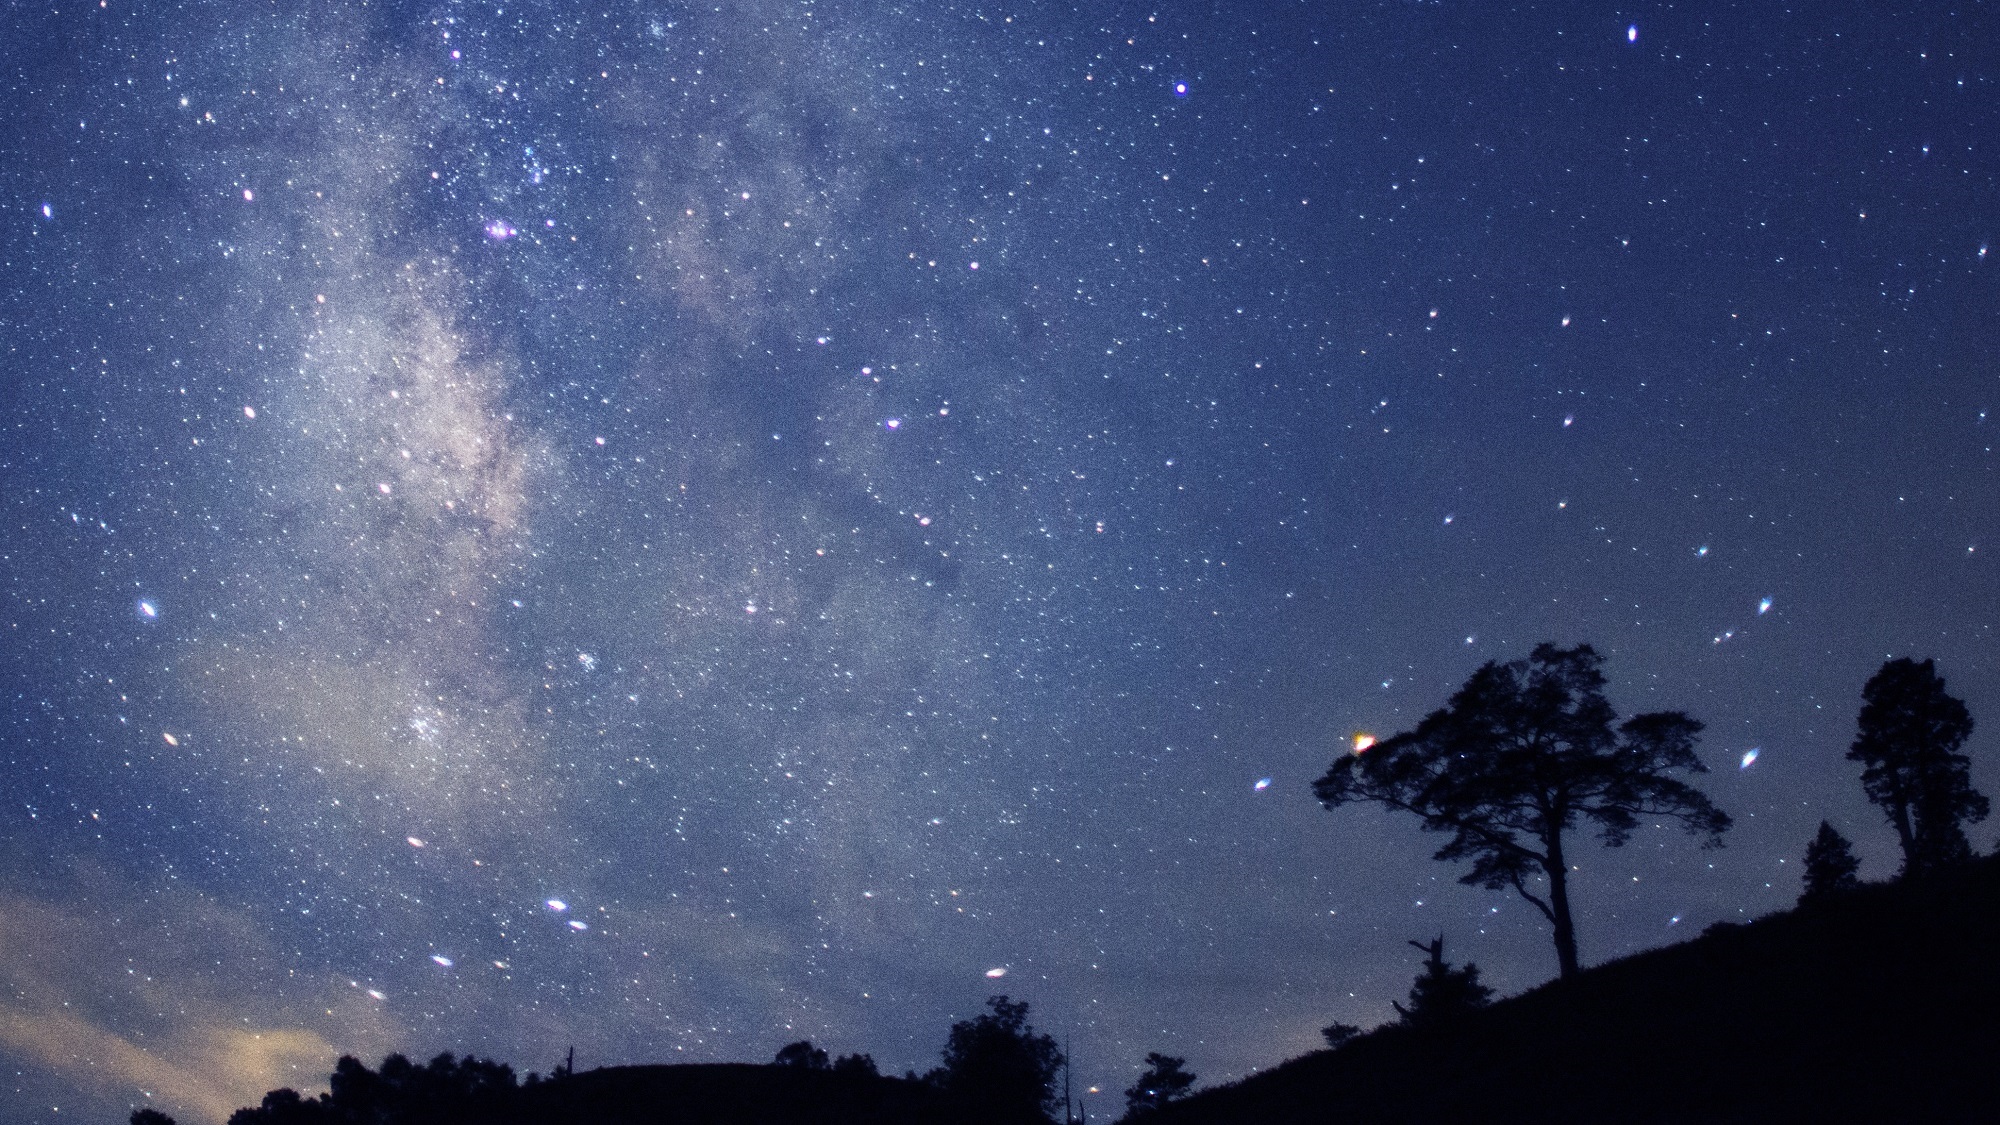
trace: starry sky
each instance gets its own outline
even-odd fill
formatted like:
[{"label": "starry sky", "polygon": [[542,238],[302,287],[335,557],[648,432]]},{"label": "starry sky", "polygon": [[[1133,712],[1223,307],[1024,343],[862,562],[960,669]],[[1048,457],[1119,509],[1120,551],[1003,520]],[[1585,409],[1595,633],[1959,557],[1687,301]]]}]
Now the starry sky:
[{"label": "starry sky", "polygon": [[[1803,847],[1823,817],[1856,841],[1868,878],[1894,872],[1894,841],[1845,758],[1864,681],[1888,655],[1930,657],[1979,720],[1998,724],[2000,259],[2000,28],[1985,5],[1322,3],[891,4],[830,0],[282,4],[49,0],[8,7],[0,43],[0,688],[0,1117],[119,1120],[137,1103],[211,1123],[277,1085],[317,1088],[339,1053],[471,1051],[546,1072],[574,1044],[579,1064],[762,1059],[797,1037],[919,1071],[992,992],[1027,1000],[1111,1112],[1150,1049],[1219,1081],[1315,1048],[1327,1022],[1381,1023],[1436,933],[1505,993],[1555,975],[1546,924],[1515,896],[1461,887],[1412,822],[1366,808],[1320,809],[1308,787],[1357,732],[1406,730],[1485,661],[1522,658],[1540,640],[1597,645],[1620,713],[1682,708],[1706,723],[1703,788],[1738,824],[1712,853],[1669,827],[1576,858],[1581,954],[1594,963],[1792,904]],[[1986,731],[1969,743],[1978,787],[2000,793]]]}]

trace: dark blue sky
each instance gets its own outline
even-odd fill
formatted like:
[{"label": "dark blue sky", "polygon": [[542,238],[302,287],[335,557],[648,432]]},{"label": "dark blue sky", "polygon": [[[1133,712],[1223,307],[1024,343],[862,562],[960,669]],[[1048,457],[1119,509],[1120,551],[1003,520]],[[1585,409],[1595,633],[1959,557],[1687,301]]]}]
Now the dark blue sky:
[{"label": "dark blue sky", "polygon": [[[217,1120],[273,1085],[316,1086],[339,1053],[471,1051],[545,1071],[574,1043],[580,1063],[762,1059],[793,1038],[921,1070],[990,992],[1025,998],[1111,1105],[1155,1049],[1218,1081],[1314,1048],[1327,1022],[1380,1023],[1417,968],[1405,940],[1442,934],[1506,993],[1554,975],[1545,924],[1518,898],[1460,887],[1410,821],[1314,804],[1308,787],[1356,731],[1405,730],[1487,660],[1519,659],[1541,640],[1597,645],[1620,712],[1681,708],[1706,722],[1703,787],[1738,823],[1717,853],[1663,828],[1614,853],[1585,847],[1574,889],[1586,963],[1790,905],[1802,849],[1823,817],[1857,841],[1869,877],[1894,871],[1894,841],[1844,758],[1863,682],[1889,654],[1931,658],[1980,719],[1996,713],[2000,275],[1995,20],[1986,6],[1347,5],[385,4],[311,17],[248,3],[12,8],[0,44],[0,387],[0,623],[6,695],[0,930],[0,1117],[115,1120],[148,1098],[187,1121]],[[1970,744],[1981,789],[2000,781],[1984,732]]]}]

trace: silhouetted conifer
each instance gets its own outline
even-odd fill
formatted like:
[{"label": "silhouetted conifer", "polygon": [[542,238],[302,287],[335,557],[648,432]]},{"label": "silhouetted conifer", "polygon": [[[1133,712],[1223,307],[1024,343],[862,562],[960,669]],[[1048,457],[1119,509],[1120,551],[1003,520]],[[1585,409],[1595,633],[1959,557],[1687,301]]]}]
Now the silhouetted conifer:
[{"label": "silhouetted conifer", "polygon": [[1408,942],[1427,954],[1425,967],[1415,980],[1409,994],[1409,1007],[1393,1003],[1406,1025],[1420,1028],[1449,1023],[1489,1003],[1493,990],[1479,982],[1477,965],[1469,962],[1462,968],[1454,969],[1442,958],[1444,939],[1441,935],[1430,943]]},{"label": "silhouetted conifer", "polygon": [[129,1120],[129,1125],[177,1125],[174,1118],[160,1111],[150,1108],[141,1108],[133,1111]]},{"label": "silhouetted conifer", "polygon": [[1321,1033],[1331,1049],[1340,1049],[1363,1032],[1359,1026],[1338,1022],[1321,1029]]},{"label": "silhouetted conifer", "polygon": [[1989,800],[1971,787],[1968,758],[1958,751],[1975,727],[1965,703],[1947,694],[1932,662],[1899,658],[1885,662],[1865,686],[1857,736],[1846,757],[1864,764],[1863,785],[1869,799],[1882,808],[1896,831],[1904,854],[1903,875],[1920,874],[1969,859],[1972,853],[1962,825],[1983,820],[1989,813]]},{"label": "silhouetted conifer", "polygon": [[1852,854],[1850,842],[1823,819],[1815,838],[1809,843],[1804,860],[1803,888],[1799,901],[1801,905],[1824,900],[1860,885],[1857,875],[1859,860]]},{"label": "silhouetted conifer", "polygon": [[959,1103],[961,1112],[982,1121],[1015,1125],[1049,1121],[1059,1100],[1054,1089],[1065,1057],[1052,1036],[1036,1033],[1026,1021],[1029,1006],[1002,995],[988,998],[989,1013],[953,1024],[943,1055],[943,1066],[926,1077]]},{"label": "silhouetted conifer", "polygon": [[[1676,819],[1708,846],[1718,845],[1731,820],[1696,789],[1666,775],[1671,771],[1706,772],[1693,749],[1702,724],[1677,711],[1637,715],[1613,729],[1616,714],[1604,697],[1600,657],[1587,645],[1567,650],[1543,643],[1526,660],[1484,664],[1450,700],[1411,730],[1341,758],[1313,787],[1326,808],[1366,801],[1417,815],[1424,830],[1452,835],[1435,859],[1473,861],[1461,882],[1493,889],[1511,887],[1551,922],[1561,975],[1571,977],[1580,969],[1568,888],[1571,865],[1565,853],[1565,833],[1582,822],[1593,823],[1604,846],[1620,847],[1643,820]],[[1527,889],[1536,876],[1547,880],[1547,899]]]},{"label": "silhouetted conifer", "polygon": [[810,1040],[802,1040],[784,1046],[776,1054],[773,1065],[786,1066],[810,1070],[826,1070],[830,1068],[829,1057],[825,1050],[814,1047]]},{"label": "silhouetted conifer", "polygon": [[1140,1117],[1186,1095],[1197,1079],[1193,1073],[1185,1070],[1185,1059],[1151,1052],[1145,1058],[1147,1069],[1133,1086],[1125,1091],[1127,1106],[1126,1119]]}]

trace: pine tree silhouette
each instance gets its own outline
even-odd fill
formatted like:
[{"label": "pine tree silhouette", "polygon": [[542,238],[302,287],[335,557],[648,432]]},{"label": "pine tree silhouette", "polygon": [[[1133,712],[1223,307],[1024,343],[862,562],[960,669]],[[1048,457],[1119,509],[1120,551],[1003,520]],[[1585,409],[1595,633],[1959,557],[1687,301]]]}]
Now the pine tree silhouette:
[{"label": "pine tree silhouette", "polygon": [[129,1119],[129,1125],[177,1125],[174,1118],[160,1111],[149,1108],[140,1108],[133,1111]]},{"label": "pine tree silhouette", "polygon": [[1824,901],[1859,885],[1857,874],[1859,862],[1852,852],[1850,842],[1823,819],[1815,838],[1808,845],[1804,860],[1804,885],[1799,900],[1800,905]]},{"label": "pine tree silhouette", "polygon": [[1989,814],[1989,800],[1971,787],[1968,758],[1958,751],[1975,727],[1965,703],[1947,694],[1932,661],[1888,660],[1865,686],[1857,736],[1846,757],[1864,764],[1863,785],[1869,799],[1882,808],[1896,831],[1904,854],[1903,875],[1919,875],[1969,859],[1972,852],[1962,824],[1981,821]]},{"label": "pine tree silhouette", "polygon": [[1433,858],[1473,864],[1461,882],[1493,889],[1512,888],[1551,923],[1561,976],[1572,977],[1581,970],[1568,884],[1574,866],[1567,857],[1573,829],[1589,826],[1605,846],[1620,847],[1644,823],[1673,819],[1709,846],[1717,846],[1732,821],[1698,790],[1668,774],[1706,772],[1693,748],[1703,724],[1679,712],[1644,713],[1620,723],[1603,690],[1602,658],[1588,645],[1565,649],[1542,643],[1525,660],[1482,665],[1444,707],[1423,718],[1415,728],[1342,756],[1314,786],[1315,795],[1327,809],[1364,801],[1417,816],[1423,829],[1452,837]]},{"label": "pine tree silhouette", "polygon": [[1321,1029],[1321,1033],[1331,1049],[1339,1049],[1363,1033],[1363,1029],[1357,1026],[1340,1022],[1336,1022]]},{"label": "pine tree silhouette", "polygon": [[1186,1095],[1197,1077],[1184,1069],[1185,1059],[1149,1052],[1145,1059],[1147,1068],[1136,1083],[1125,1092],[1128,1119],[1144,1115]]},{"label": "pine tree silhouette", "polygon": [[1408,942],[1427,954],[1425,969],[1415,980],[1410,992],[1408,1007],[1392,1002],[1405,1025],[1417,1028],[1430,1027],[1448,1023],[1490,1002],[1493,990],[1479,982],[1477,965],[1469,962],[1462,968],[1454,969],[1443,958],[1444,939],[1442,934],[1431,943]]}]

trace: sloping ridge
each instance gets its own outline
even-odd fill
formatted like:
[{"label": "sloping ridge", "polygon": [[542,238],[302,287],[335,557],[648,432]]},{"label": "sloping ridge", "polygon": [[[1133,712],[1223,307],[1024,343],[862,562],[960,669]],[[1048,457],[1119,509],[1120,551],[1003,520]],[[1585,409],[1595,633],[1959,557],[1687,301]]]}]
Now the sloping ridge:
[{"label": "sloping ridge", "polygon": [[1717,926],[1693,941],[1608,963],[1473,1013],[1457,1026],[1426,1033],[1391,1027],[1166,1108],[1152,1125],[1451,1122],[1905,1122],[2000,1121],[2000,860],[1985,859],[1921,881],[1865,886],[1835,900],[1744,924]]}]

